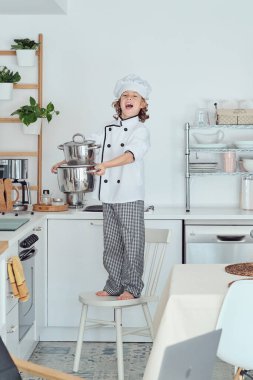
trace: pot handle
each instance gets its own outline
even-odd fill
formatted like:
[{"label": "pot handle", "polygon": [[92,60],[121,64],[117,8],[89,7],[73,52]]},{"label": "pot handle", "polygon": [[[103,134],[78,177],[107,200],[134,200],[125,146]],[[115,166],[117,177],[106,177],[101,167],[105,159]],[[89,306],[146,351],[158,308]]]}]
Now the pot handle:
[{"label": "pot handle", "polygon": [[87,148],[89,150],[101,148],[101,144],[96,144],[92,146]]},{"label": "pot handle", "polygon": [[64,150],[63,144],[60,144],[60,146],[59,144],[57,148],[61,150]]},{"label": "pot handle", "polygon": [[[85,139],[84,135],[79,133],[77,133],[73,135],[72,140],[74,142],[79,142],[84,143]],[[77,137],[81,137],[82,141],[75,141],[76,136]]]},{"label": "pot handle", "polygon": [[91,170],[89,170],[85,173],[92,174],[93,174],[99,171],[100,170],[93,169]]}]

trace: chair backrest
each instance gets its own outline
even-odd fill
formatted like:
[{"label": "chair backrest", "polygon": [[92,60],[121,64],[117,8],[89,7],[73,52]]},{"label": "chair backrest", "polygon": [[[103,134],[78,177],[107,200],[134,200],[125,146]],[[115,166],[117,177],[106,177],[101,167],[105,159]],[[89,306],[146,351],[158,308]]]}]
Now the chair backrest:
[{"label": "chair backrest", "polygon": [[253,304],[253,280],[240,280],[234,282],[230,287],[224,300],[219,316],[217,324],[217,329],[222,329],[222,333],[217,353],[217,355],[220,359],[237,367],[241,367],[245,369],[253,369],[253,356],[252,352],[253,330],[252,326]]},{"label": "chair backrest", "polygon": [[167,229],[151,229],[145,228],[145,242],[144,265],[144,269],[143,280],[145,285],[144,290],[144,295],[149,296],[155,295],[156,290],[158,282],[162,267],[162,265],[166,251],[167,246],[170,240],[171,230]]},{"label": "chair backrest", "polygon": [[22,380],[22,379],[17,368],[12,359],[4,343],[3,342],[1,336],[0,338],[0,379],[3,380]]}]

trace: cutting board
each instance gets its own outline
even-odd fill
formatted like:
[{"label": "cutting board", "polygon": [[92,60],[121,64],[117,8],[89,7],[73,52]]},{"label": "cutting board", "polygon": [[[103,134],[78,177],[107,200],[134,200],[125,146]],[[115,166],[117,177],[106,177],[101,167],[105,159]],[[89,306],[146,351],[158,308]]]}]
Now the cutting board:
[{"label": "cutting board", "polygon": [[54,212],[67,211],[68,209],[68,204],[60,205],[50,205],[38,204],[34,204],[33,207],[33,211],[46,212]]}]

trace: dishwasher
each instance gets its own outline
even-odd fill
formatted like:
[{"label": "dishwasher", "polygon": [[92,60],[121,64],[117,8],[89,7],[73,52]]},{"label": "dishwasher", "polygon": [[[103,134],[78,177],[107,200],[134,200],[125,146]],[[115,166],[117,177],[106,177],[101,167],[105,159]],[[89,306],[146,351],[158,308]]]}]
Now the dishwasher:
[{"label": "dishwasher", "polygon": [[184,227],[184,240],[183,263],[190,264],[225,264],[247,262],[253,262],[253,221],[229,221],[221,221],[217,222],[213,221],[186,221]]}]

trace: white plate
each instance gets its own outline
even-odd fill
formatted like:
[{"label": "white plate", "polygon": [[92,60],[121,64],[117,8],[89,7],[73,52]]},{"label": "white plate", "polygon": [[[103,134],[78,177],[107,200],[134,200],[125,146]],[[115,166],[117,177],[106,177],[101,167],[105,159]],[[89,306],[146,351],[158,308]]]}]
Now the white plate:
[{"label": "white plate", "polygon": [[222,149],[227,147],[227,144],[219,143],[213,143],[211,144],[192,144],[190,147],[190,148],[195,149]]},{"label": "white plate", "polygon": [[253,146],[253,141],[236,141],[234,142],[235,146],[237,146],[239,148],[252,148]]}]

